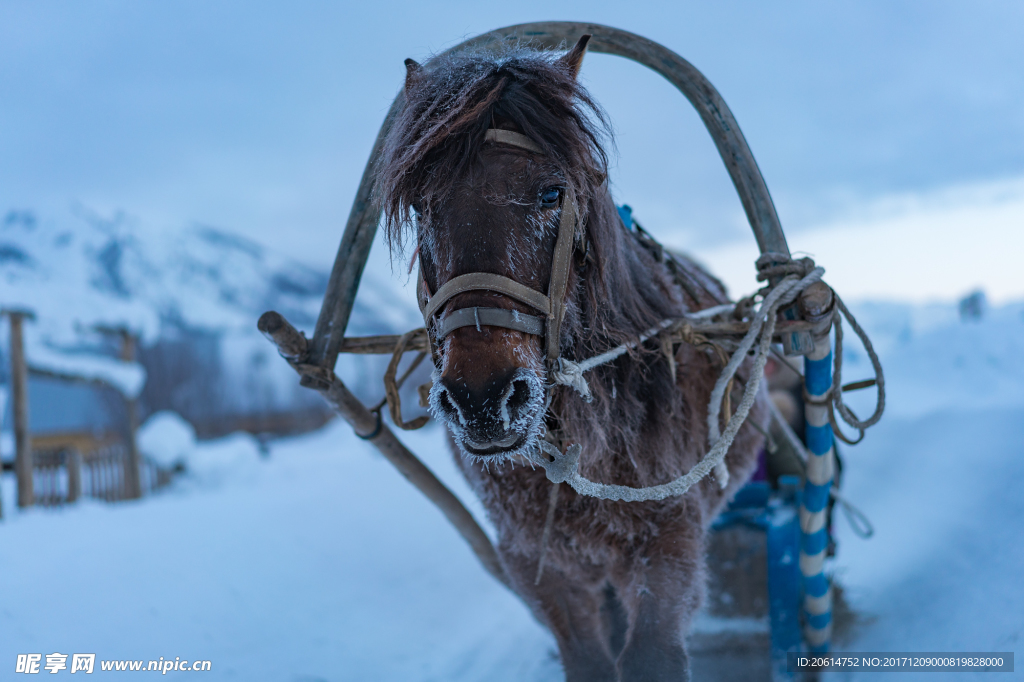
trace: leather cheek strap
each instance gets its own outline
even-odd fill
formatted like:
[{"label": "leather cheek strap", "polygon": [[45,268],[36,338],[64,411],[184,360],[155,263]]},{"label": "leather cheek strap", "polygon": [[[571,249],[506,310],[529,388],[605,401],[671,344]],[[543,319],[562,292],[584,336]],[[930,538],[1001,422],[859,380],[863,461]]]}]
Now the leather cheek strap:
[{"label": "leather cheek strap", "polygon": [[569,275],[572,268],[572,254],[574,249],[577,218],[577,209],[574,192],[567,188],[563,197],[559,229],[552,260],[552,266],[547,297],[551,308],[548,315],[546,342],[548,363],[553,363],[560,355],[560,332],[565,310],[565,301]]}]

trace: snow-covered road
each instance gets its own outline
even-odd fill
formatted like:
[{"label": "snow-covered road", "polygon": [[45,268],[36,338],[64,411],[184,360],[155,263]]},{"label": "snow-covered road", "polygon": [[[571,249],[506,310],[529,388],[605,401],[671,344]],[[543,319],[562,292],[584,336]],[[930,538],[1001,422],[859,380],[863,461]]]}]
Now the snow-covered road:
[{"label": "snow-covered road", "polygon": [[[195,455],[210,463],[202,475],[140,502],[111,505],[87,502],[62,510],[13,511],[10,475],[4,481],[5,518],[0,531],[0,668],[12,672],[17,653],[96,653],[98,660],[206,659],[213,662],[209,680],[339,681],[344,680],[560,680],[552,640],[514,597],[488,577],[446,521],[381,458],[337,422],[313,435],[273,443],[269,459],[261,459],[253,440],[240,436],[201,445]],[[843,649],[855,651],[1024,651],[1024,394],[1024,306],[997,309],[981,322],[966,326],[949,315],[898,306],[862,307],[890,373],[891,412],[860,446],[846,449],[845,493],[870,516],[878,532],[872,540],[860,540],[838,519],[840,549],[834,568],[861,622]],[[477,513],[481,511],[454,469],[437,426],[406,436],[411,446]],[[144,679],[153,674],[96,671],[99,678]],[[847,364],[848,381],[861,377],[856,357]],[[928,680],[971,678],[930,674]],[[915,396],[929,395],[929,404],[922,409]]]}]

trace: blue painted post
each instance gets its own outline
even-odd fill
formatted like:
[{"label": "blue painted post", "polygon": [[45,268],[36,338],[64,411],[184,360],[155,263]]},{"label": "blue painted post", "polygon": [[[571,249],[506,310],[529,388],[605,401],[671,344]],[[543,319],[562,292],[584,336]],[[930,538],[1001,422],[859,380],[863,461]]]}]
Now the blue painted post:
[{"label": "blue painted post", "polygon": [[805,438],[808,451],[808,460],[800,511],[801,546],[799,560],[803,583],[804,637],[811,652],[826,652],[830,645],[832,625],[832,591],[830,581],[824,573],[824,562],[828,545],[827,510],[834,473],[833,435],[826,401],[832,381],[832,354],[830,340],[830,327],[813,336],[814,348],[805,355],[804,381],[808,400],[805,406],[806,433]]}]

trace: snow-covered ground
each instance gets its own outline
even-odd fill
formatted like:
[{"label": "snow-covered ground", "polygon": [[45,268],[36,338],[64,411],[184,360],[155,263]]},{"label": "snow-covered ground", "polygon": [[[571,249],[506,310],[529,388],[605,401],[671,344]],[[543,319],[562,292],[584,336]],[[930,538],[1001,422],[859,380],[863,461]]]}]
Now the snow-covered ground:
[{"label": "snow-covered ground", "polygon": [[[877,534],[867,542],[856,538],[842,520],[838,521],[840,547],[835,570],[861,620],[853,640],[842,645],[847,651],[1016,651],[1018,676],[1024,647],[1024,586],[1019,575],[1024,566],[1024,305],[1010,304],[991,310],[982,322],[958,322],[953,306],[904,306],[881,304],[857,307],[880,347],[890,388],[887,415],[860,446],[846,448],[844,490],[873,520]],[[900,673],[895,680],[925,674],[929,680],[991,679],[991,674]],[[878,672],[837,679],[885,679]],[[850,379],[864,375],[853,369]]]},{"label": "snow-covered ground", "polygon": [[[366,680],[561,680],[552,640],[513,595],[490,579],[445,520],[383,460],[339,422],[311,435],[272,443],[266,458],[246,435],[200,445],[188,458],[196,474],[141,502],[109,505],[86,501],[62,510],[14,511],[11,476],[4,480],[4,520],[0,528],[0,667],[12,671],[17,653],[96,653],[98,660],[206,659],[213,665],[203,679],[315,681]],[[860,446],[846,449],[845,493],[869,515],[878,531],[872,540],[860,540],[838,519],[840,550],[834,568],[862,622],[842,648],[854,651],[1021,651],[1024,638],[1024,546],[1024,304],[1009,304],[990,310],[980,322],[960,322],[952,305],[912,306],[887,303],[855,306],[883,356],[890,390],[888,415]],[[437,426],[404,438],[475,512],[481,511],[454,469]],[[855,349],[845,365],[848,381],[865,375],[864,355]],[[119,680],[148,675],[96,671]],[[969,675],[931,675],[927,679],[971,679]]]}]

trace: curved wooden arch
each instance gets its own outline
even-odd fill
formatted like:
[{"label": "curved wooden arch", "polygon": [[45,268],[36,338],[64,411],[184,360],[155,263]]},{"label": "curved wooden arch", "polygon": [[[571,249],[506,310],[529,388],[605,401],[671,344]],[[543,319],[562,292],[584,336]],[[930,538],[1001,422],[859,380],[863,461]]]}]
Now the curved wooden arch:
[{"label": "curved wooden arch", "polygon": [[[487,49],[515,41],[526,41],[542,49],[557,49],[571,44],[586,32],[593,36],[587,48],[592,51],[625,57],[650,68],[670,81],[694,106],[712,137],[739,196],[761,252],[790,253],[767,186],[738,124],[718,91],[693,65],[666,47],[635,34],[604,25],[578,22],[537,22],[510,26],[485,33],[456,45],[440,56],[467,49]],[[378,135],[361,180],[332,271],[310,349],[310,362],[333,370],[341,346],[359,283],[381,215],[381,208],[372,202],[376,165],[381,153],[383,141],[404,101],[401,91],[392,104]]]}]

